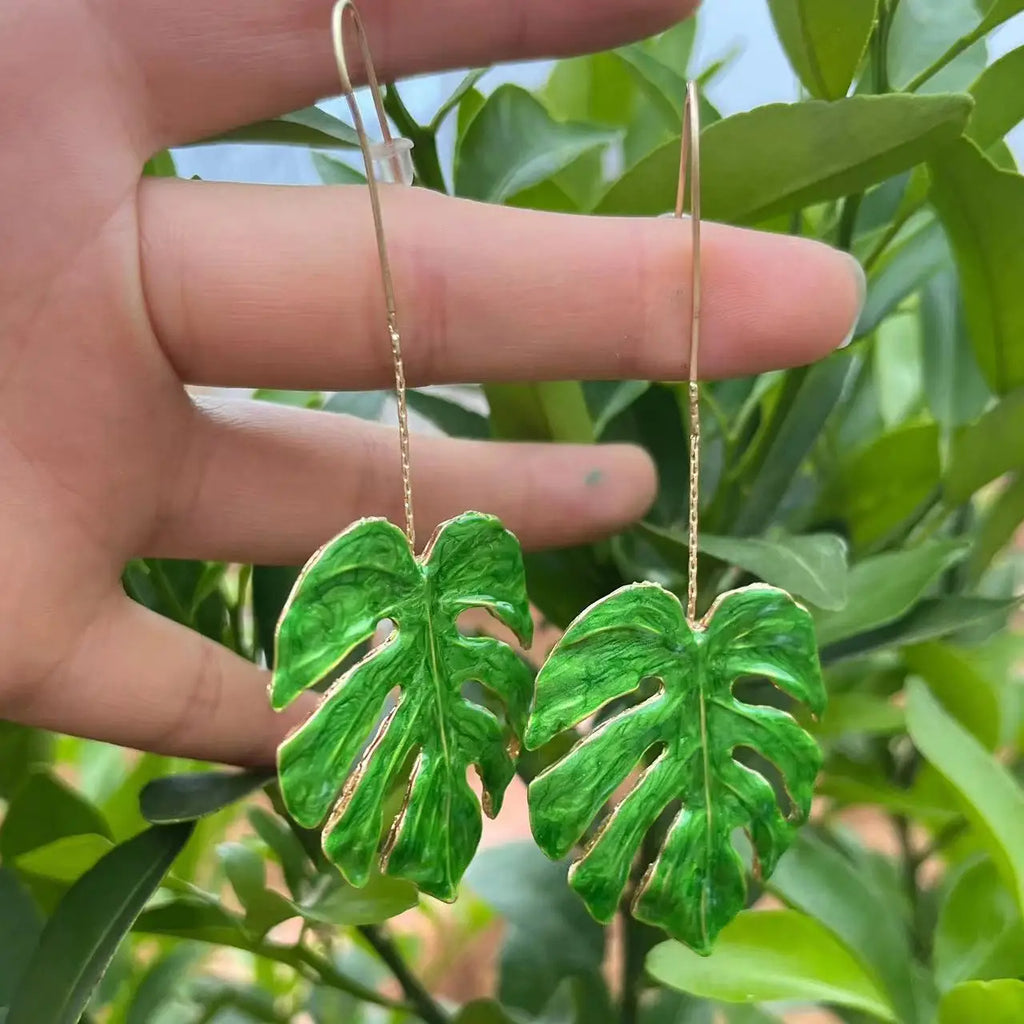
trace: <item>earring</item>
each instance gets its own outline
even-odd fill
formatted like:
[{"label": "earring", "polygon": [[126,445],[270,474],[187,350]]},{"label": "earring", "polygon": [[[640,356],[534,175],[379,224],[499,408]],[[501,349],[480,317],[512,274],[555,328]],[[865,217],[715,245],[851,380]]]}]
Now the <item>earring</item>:
[{"label": "earring", "polygon": [[[754,876],[767,877],[807,816],[822,756],[815,742],[785,711],[744,703],[733,694],[734,683],[745,677],[765,677],[786,694],[820,714],[826,701],[811,617],[787,592],[760,583],[720,595],[703,618],[696,616],[700,440],[698,366],[701,276],[698,94],[691,83],[685,99],[676,218],[681,218],[689,176],[692,241],[692,307],[689,361],[689,553],[686,608],[675,595],[653,582],[629,584],[586,608],[565,631],[540,671],[524,743],[532,750],[599,713],[608,703],[633,693],[648,679],[659,683],[656,694],[602,721],[530,783],[530,821],[536,842],[551,859],[562,859],[582,840],[582,852],[570,869],[569,880],[595,918],[605,923],[615,915],[639,851],[640,868],[631,891],[631,911],[637,919],[663,929],[698,952],[707,954],[720,930],[746,905],[745,866],[732,841],[741,828],[749,838]],[[786,792],[784,813],[763,767],[753,769],[734,759],[737,748],[748,748],[775,767]],[[628,794],[594,827],[606,804],[638,767],[642,770]]]},{"label": "earring", "polygon": [[[332,11],[332,35],[342,89],[348,100],[364,159],[386,303],[386,321],[395,372],[405,519],[405,531],[382,517],[358,520],[316,552],[304,567],[283,610],[277,629],[270,695],[273,708],[281,710],[305,690],[332,677],[355,647],[371,638],[381,620],[391,619],[396,627],[387,640],[333,683],[312,715],[278,749],[279,786],[287,809],[302,826],[317,828],[327,816],[322,849],[351,885],[364,886],[377,862],[382,872],[410,880],[424,892],[450,902],[480,840],[481,807],[465,778],[471,764],[480,776],[485,813],[495,816],[511,779],[532,691],[531,672],[510,647],[491,637],[463,637],[455,622],[466,608],[483,607],[529,645],[533,630],[519,542],[495,517],[468,511],[441,525],[422,554],[416,555],[405,378],[395,296],[383,226],[378,178],[410,184],[409,142],[390,135],[362,21],[351,0],[340,0]],[[346,15],[355,27],[384,142],[376,147],[369,143],[348,72],[343,34]],[[462,697],[462,684],[478,680],[506,705],[505,726],[489,711]],[[402,809],[387,823],[390,792],[408,773],[413,762]]]}]

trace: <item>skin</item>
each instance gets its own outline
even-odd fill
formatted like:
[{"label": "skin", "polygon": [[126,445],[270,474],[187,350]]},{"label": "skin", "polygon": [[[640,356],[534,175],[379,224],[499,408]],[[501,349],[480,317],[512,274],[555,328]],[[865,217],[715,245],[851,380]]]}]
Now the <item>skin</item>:
[{"label": "skin", "polygon": [[[242,401],[196,402],[183,385],[333,389],[387,388],[391,374],[368,199],[361,188],[276,188],[139,179],[145,159],[164,148],[298,108],[338,91],[328,32],[329,0],[37,0],[0,5],[0,369],[0,718],[155,751],[242,764],[271,763],[277,742],[305,713],[301,706],[279,716],[268,709],[265,673],[227,651],[129,601],[118,582],[126,560],[141,555],[297,564],[356,516],[402,514],[393,431],[333,415]],[[489,207],[412,190],[388,189],[384,201],[410,384],[521,379],[683,378],[690,233],[670,220],[582,218]],[[418,525],[424,542],[433,524],[468,507],[497,513],[528,547],[569,544],[608,535],[644,514],[656,491],[654,471],[644,452],[627,446],[580,448],[416,439],[414,453]],[[724,376],[808,363],[840,344],[856,319],[860,283],[847,258],[813,242],[707,225],[704,248],[704,374]],[[500,60],[595,51],[658,31],[689,13],[694,3],[681,0],[363,0],[363,14],[382,78]]]}]

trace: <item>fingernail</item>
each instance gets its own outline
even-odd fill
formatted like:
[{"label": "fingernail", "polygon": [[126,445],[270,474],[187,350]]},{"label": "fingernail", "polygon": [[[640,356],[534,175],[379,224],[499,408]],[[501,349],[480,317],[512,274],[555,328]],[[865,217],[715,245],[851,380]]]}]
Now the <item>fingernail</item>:
[{"label": "fingernail", "polygon": [[837,348],[841,349],[846,348],[854,339],[865,304],[867,295],[867,279],[865,271],[859,261],[852,255],[844,253],[850,267],[851,273],[855,277],[858,297],[856,311],[850,331]]}]

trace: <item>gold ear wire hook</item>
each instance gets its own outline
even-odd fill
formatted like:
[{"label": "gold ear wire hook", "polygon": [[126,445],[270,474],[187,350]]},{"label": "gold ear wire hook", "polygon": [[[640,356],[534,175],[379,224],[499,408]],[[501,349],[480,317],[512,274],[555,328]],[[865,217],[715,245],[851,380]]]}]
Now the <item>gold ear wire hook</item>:
[{"label": "gold ear wire hook", "polygon": [[688,372],[689,424],[689,490],[687,618],[691,626],[696,626],[697,584],[697,558],[699,539],[699,480],[701,435],[698,372],[701,308],[701,209],[698,92],[693,82],[687,84],[683,115],[679,177],[674,217],[682,218],[687,184],[689,178],[691,221],[691,316]]},{"label": "gold ear wire hook", "polygon": [[400,157],[389,129],[382,97],[362,19],[352,0],[338,0],[332,11],[332,39],[342,91],[347,99],[364,160],[387,312],[387,325],[391,343],[398,411],[406,534],[411,547],[415,552],[415,535],[411,483],[410,448],[405,377],[397,315],[394,288],[382,218],[379,188],[374,169],[374,155],[356,99],[347,61],[344,37],[345,16],[347,15],[356,31],[363,62],[363,67],[376,111],[383,141],[382,154],[390,163],[392,180],[399,182],[405,180]]}]

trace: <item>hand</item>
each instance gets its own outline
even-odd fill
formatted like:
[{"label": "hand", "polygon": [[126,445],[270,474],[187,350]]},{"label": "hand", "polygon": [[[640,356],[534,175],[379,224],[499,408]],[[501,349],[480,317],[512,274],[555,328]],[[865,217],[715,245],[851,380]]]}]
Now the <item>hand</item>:
[{"label": "hand", "polygon": [[[264,674],[245,660],[128,600],[119,584],[123,565],[135,555],[295,564],[358,515],[402,516],[393,431],[337,416],[242,401],[195,404],[183,384],[310,389],[381,388],[392,380],[366,192],[360,189],[272,188],[139,179],[143,162],[156,151],[309,104],[338,90],[328,31],[330,0],[137,0],[38,0],[0,8],[0,139],[0,566],[0,715],[12,720],[150,750],[243,764],[272,762],[275,745],[297,719],[269,711]],[[689,233],[669,220],[605,220],[494,208],[405,189],[387,191],[385,211],[411,384],[516,379],[682,377]],[[495,512],[531,547],[581,542],[614,531],[645,513],[656,487],[646,454],[626,446],[571,448],[414,439],[417,511],[424,537],[435,522],[470,507]],[[856,317],[859,282],[847,258],[813,242],[708,225],[705,233],[704,370],[713,377],[809,362],[843,341]],[[364,15],[383,78],[512,58],[601,49],[663,28],[693,7],[692,0],[445,0],[364,0]]]}]

